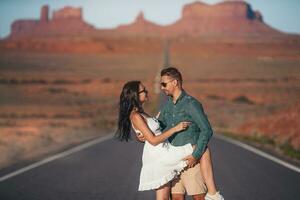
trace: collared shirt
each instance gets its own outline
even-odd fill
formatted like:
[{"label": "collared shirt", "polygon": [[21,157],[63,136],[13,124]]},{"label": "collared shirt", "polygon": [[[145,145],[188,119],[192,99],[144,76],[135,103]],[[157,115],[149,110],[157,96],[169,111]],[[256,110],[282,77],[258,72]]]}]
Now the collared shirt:
[{"label": "collared shirt", "polygon": [[203,109],[202,104],[198,100],[193,97],[189,95],[183,90],[176,102],[174,103],[172,98],[170,96],[166,104],[162,109],[160,115],[158,119],[160,122],[163,132],[175,126],[180,122],[185,121],[190,121],[191,125],[186,130],[176,133],[168,139],[172,145],[177,146],[181,146],[189,143],[197,145],[192,155],[197,159],[201,157],[204,152],[209,141],[212,136],[213,132],[211,126]]}]

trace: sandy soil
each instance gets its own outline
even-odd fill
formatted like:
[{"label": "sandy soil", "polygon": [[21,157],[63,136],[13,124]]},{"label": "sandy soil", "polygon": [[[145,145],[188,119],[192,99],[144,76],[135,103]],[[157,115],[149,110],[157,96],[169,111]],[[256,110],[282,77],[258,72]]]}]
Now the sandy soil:
[{"label": "sandy soil", "polygon": [[[163,62],[163,50],[143,52],[139,45],[139,50],[134,53],[126,51],[105,53],[43,53],[19,51],[2,51],[0,57],[0,168],[24,160],[36,158],[50,152],[56,151],[69,145],[114,131],[116,126],[118,101],[122,85],[129,80],[142,80],[149,89],[151,102],[147,106],[147,111],[153,114],[157,111],[156,105],[157,97],[153,90],[154,78]],[[172,45],[170,54],[171,64],[177,67],[182,71],[184,78],[184,87],[187,92],[196,97],[202,102],[214,129],[225,129],[238,134],[257,134],[256,130],[264,124],[277,123],[272,117],[282,117],[283,112],[286,123],[280,123],[276,136],[277,142],[287,141],[296,149],[300,149],[299,136],[299,126],[291,121],[295,120],[295,116],[299,116],[299,109],[293,109],[295,105],[299,105],[300,87],[300,51],[298,47],[289,48],[285,47],[275,50],[270,47],[261,47],[260,51],[255,51],[255,46],[227,46],[191,44],[178,42]],[[273,130],[261,128],[258,133],[270,137],[275,137]],[[289,132],[284,131],[287,123],[289,127]],[[156,43],[154,48],[159,49]]]}]

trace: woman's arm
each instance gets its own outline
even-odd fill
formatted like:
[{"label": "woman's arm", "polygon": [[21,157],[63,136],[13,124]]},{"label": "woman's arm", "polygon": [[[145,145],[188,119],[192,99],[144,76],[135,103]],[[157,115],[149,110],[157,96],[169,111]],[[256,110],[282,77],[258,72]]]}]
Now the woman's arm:
[{"label": "woman's arm", "polygon": [[175,133],[185,129],[189,124],[189,122],[181,122],[177,125],[159,135],[155,136],[146,123],[140,114],[135,112],[131,114],[131,121],[136,129],[142,132],[143,135],[146,140],[151,144],[155,146],[160,143],[164,141]]}]

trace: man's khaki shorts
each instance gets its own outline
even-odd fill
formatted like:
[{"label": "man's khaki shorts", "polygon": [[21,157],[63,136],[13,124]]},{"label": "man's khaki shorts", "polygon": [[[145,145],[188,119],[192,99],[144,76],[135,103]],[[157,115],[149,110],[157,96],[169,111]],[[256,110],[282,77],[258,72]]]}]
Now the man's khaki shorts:
[{"label": "man's khaki shorts", "polygon": [[174,194],[183,194],[187,193],[187,195],[193,195],[202,194],[207,192],[207,189],[200,169],[200,165],[199,163],[194,166],[194,167],[184,170],[179,177],[175,178],[171,183],[171,193]]}]

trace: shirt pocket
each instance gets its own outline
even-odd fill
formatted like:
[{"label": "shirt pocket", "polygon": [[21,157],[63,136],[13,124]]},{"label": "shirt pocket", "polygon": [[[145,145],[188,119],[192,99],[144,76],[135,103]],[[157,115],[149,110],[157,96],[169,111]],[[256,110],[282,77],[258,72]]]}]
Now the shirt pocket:
[{"label": "shirt pocket", "polygon": [[180,110],[176,113],[177,115],[178,120],[183,121],[191,121],[191,119],[188,114],[186,110],[182,109],[183,110]]},{"label": "shirt pocket", "polygon": [[177,113],[178,116],[186,116],[186,112],[183,108],[182,110],[178,110]]}]

